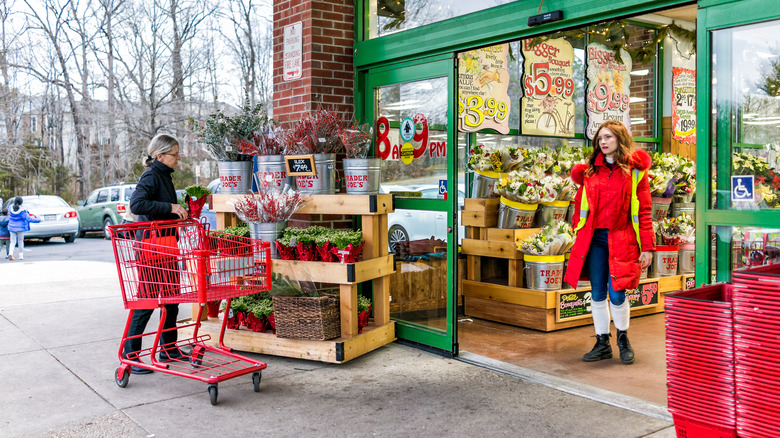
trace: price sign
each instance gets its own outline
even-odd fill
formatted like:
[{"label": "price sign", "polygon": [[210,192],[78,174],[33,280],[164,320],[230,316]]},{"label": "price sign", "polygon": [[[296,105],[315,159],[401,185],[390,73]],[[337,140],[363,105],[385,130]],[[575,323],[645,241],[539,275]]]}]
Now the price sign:
[{"label": "price sign", "polygon": [[658,281],[641,284],[637,289],[626,291],[626,298],[629,302],[631,308],[637,307],[650,306],[658,303],[659,293]]},{"label": "price sign", "polygon": [[590,316],[592,312],[591,309],[592,293],[589,289],[588,291],[565,291],[557,292],[557,310],[556,314],[558,322],[566,320],[581,319]]},{"label": "price sign", "polygon": [[487,128],[493,129],[506,135],[509,131],[508,118],[510,111],[510,101],[508,93],[508,89],[510,78],[507,66],[509,44],[501,44],[468,51],[459,54],[458,65],[458,129],[462,132],[472,132]]},{"label": "price sign", "polygon": [[588,89],[586,94],[588,122],[586,133],[587,138],[592,140],[599,127],[607,120],[613,120],[621,122],[630,131],[630,122],[629,111],[630,97],[629,90],[632,61],[628,52],[621,48],[620,53],[621,62],[617,60],[616,52],[599,43],[592,43],[587,46],[587,67]]},{"label": "price sign", "polygon": [[313,155],[309,154],[310,155],[303,155],[285,156],[285,160],[288,176],[316,176],[317,173]]},{"label": "price sign", "polygon": [[696,144],[696,75],[694,70],[677,67],[673,67],[672,91],[673,97],[672,113],[673,133],[673,138],[678,141],[691,144]]},{"label": "price sign", "polygon": [[530,38],[522,41],[522,49],[524,64],[523,86],[524,94],[521,100],[520,130],[525,135],[573,137],[575,112],[572,98],[575,88],[573,69],[574,51],[570,43],[561,37],[532,45]]}]

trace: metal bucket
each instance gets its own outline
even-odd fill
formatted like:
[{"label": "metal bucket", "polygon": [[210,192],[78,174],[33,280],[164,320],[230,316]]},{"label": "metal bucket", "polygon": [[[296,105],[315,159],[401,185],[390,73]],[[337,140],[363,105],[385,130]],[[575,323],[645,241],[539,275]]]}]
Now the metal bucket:
[{"label": "metal bucket", "polygon": [[218,161],[218,169],[221,188],[219,193],[226,194],[244,194],[251,191],[253,168],[253,161]]},{"label": "metal bucket", "polygon": [[567,212],[566,216],[566,220],[570,225],[572,222],[575,210],[575,205],[574,203],[570,203]]},{"label": "metal bucket", "polygon": [[474,176],[472,182],[472,187],[471,198],[495,198],[499,196],[494,190],[495,185],[502,176],[503,175],[497,172],[478,171],[474,171]]},{"label": "metal bucket", "polygon": [[653,254],[651,277],[664,277],[677,275],[678,262],[679,258],[678,250],[678,246],[657,246],[656,250]]},{"label": "metal bucket", "polygon": [[557,221],[565,221],[570,203],[569,201],[554,201],[552,202],[544,202],[539,205],[539,209],[536,215],[536,218],[534,223],[534,227],[542,227],[552,220]]},{"label": "metal bucket", "polygon": [[287,226],[287,222],[272,222],[268,223],[249,223],[250,238],[257,239],[269,242],[271,251],[271,258],[278,259],[279,255],[274,242],[280,237]]},{"label": "metal bucket", "polygon": [[684,203],[672,202],[670,208],[671,212],[671,216],[675,218],[683,214],[690,215],[694,215],[695,211],[695,203]]},{"label": "metal bucket", "polygon": [[546,256],[542,256],[524,255],[524,267],[526,283],[528,289],[543,291],[547,291],[560,290],[562,286],[564,258],[564,255]]},{"label": "metal bucket", "polygon": [[381,179],[381,160],[378,158],[368,158],[364,159],[344,159],[343,162],[346,187],[346,194],[362,195],[379,194],[380,183]]},{"label": "metal bucket", "polygon": [[531,227],[537,210],[537,206],[533,204],[525,204],[507,199],[501,196],[499,206],[497,227],[504,229],[523,229]]},{"label": "metal bucket", "polygon": [[676,203],[692,203],[693,199],[694,193],[687,193],[689,194],[681,195],[676,195],[678,194],[673,195],[673,202]]},{"label": "metal bucket", "polygon": [[672,198],[660,198],[652,197],[652,221],[659,221],[663,220],[667,216],[670,206]]},{"label": "metal bucket", "polygon": [[336,154],[314,154],[314,162],[316,169],[316,175],[310,176],[296,176],[296,183],[299,193],[304,194],[336,194],[335,178],[336,170],[335,168]]},{"label": "metal bucket", "polygon": [[282,189],[287,185],[294,187],[294,181],[292,177],[287,176],[285,160],[283,155],[269,155],[265,156],[255,156],[257,170],[255,173],[257,179],[258,189],[263,188],[278,188]]},{"label": "metal bucket", "polygon": [[678,253],[678,274],[691,274],[695,272],[695,244],[684,244],[680,245]]}]

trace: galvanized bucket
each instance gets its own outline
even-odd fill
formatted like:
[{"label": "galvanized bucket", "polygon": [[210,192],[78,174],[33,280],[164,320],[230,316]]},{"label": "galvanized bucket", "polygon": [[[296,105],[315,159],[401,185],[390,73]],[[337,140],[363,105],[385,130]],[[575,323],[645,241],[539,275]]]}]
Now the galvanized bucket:
[{"label": "galvanized bucket", "polygon": [[275,188],[284,189],[285,186],[288,185],[294,188],[294,181],[292,177],[287,176],[285,160],[283,155],[269,155],[265,156],[255,156],[257,172],[255,172],[258,189],[263,188]]},{"label": "galvanized bucket", "polygon": [[667,216],[670,206],[672,198],[660,198],[652,197],[652,221],[659,221],[663,220]]},{"label": "galvanized bucket", "polygon": [[367,195],[379,194],[381,175],[381,159],[377,158],[367,158],[365,159],[344,159],[343,161],[346,189],[346,194]]},{"label": "galvanized bucket", "polygon": [[694,193],[687,193],[689,194],[680,195],[676,195],[678,194],[673,195],[673,202],[676,203],[691,203],[693,199]]},{"label": "galvanized bucket", "polygon": [[474,176],[472,182],[472,187],[471,198],[495,198],[499,196],[494,190],[495,185],[503,175],[501,173],[490,171],[474,171]]},{"label": "galvanized bucket", "polygon": [[[566,271],[567,273],[568,264],[570,256],[570,253],[566,253],[564,256],[564,261],[563,274],[565,277]],[[562,282],[562,289],[573,289],[570,284]]]},{"label": "galvanized bucket", "polygon": [[250,238],[257,239],[269,242],[271,251],[271,258],[278,259],[279,255],[274,242],[282,235],[282,233],[287,226],[287,222],[271,222],[267,223],[249,223]]},{"label": "galvanized bucket", "polygon": [[678,262],[679,258],[678,250],[678,246],[657,246],[656,250],[653,254],[651,277],[664,277],[677,275]]},{"label": "galvanized bucket", "polygon": [[335,164],[336,160],[336,154],[314,154],[314,162],[316,169],[316,175],[310,176],[296,176],[296,183],[298,191],[302,194],[336,194],[335,178],[336,172]]},{"label": "galvanized bucket", "polygon": [[552,220],[555,221],[565,221],[570,203],[569,201],[553,201],[551,202],[544,202],[539,205],[539,209],[536,215],[536,218],[534,223],[534,227],[542,227]]},{"label": "galvanized bucket", "polygon": [[218,161],[218,168],[221,188],[219,193],[226,194],[244,194],[251,191],[253,168],[253,161]]},{"label": "galvanized bucket", "polygon": [[543,291],[547,291],[560,290],[562,286],[564,258],[564,255],[542,256],[524,255],[524,267],[526,283],[528,289]]},{"label": "galvanized bucket", "polygon": [[695,203],[684,203],[672,202],[670,208],[672,217],[677,217],[683,214],[690,215],[694,215],[695,211]]},{"label": "galvanized bucket", "polygon": [[695,244],[689,243],[691,244],[686,244],[680,245],[678,253],[678,274],[691,274],[695,272]]},{"label": "galvanized bucket", "polygon": [[505,229],[523,229],[531,227],[537,210],[537,205],[533,204],[526,204],[514,201],[501,197],[499,206],[497,227]]}]

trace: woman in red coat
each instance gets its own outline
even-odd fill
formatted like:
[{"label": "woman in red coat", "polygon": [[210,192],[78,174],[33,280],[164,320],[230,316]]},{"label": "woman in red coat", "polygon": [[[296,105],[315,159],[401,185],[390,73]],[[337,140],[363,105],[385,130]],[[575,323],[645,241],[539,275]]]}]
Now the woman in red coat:
[{"label": "woman in red coat", "polygon": [[[633,140],[623,123],[608,120],[599,127],[594,137],[596,143],[588,163],[575,166],[572,171],[572,178],[580,187],[575,199],[574,228],[578,229],[564,281],[576,288],[584,267],[588,268],[592,291],[591,306],[597,341],[592,350],[582,357],[585,362],[613,358],[610,342],[610,311],[617,330],[617,340],[621,361],[626,365],[634,362],[634,353],[627,337],[630,315],[630,310],[625,291],[638,287],[641,269],[650,264],[655,244],[651,215],[652,206],[647,172],[652,162],[647,151],[635,150]],[[632,185],[632,172],[637,176],[635,202],[638,206],[638,214],[632,219],[631,206],[633,194]],[[639,236],[635,230],[635,219],[638,224]],[[583,192],[587,203],[582,203]]]}]

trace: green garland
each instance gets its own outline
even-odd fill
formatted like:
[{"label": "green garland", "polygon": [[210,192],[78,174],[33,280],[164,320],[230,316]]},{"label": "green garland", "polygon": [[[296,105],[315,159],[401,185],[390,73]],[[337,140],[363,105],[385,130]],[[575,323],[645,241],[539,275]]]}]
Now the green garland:
[{"label": "green garland", "polygon": [[696,31],[690,31],[673,23],[656,28],[655,44],[646,44],[639,47],[633,47],[628,42],[632,34],[629,30],[628,24],[623,20],[617,20],[597,24],[589,27],[558,32],[542,36],[538,36],[531,39],[531,47],[535,46],[550,39],[555,39],[564,37],[570,40],[579,40],[588,35],[590,42],[595,42],[603,44],[610,50],[615,52],[615,57],[618,62],[623,62],[620,49],[626,49],[634,63],[645,64],[654,58],[657,52],[657,44],[668,36],[676,40],[690,43],[692,47],[692,52],[696,53]]}]

